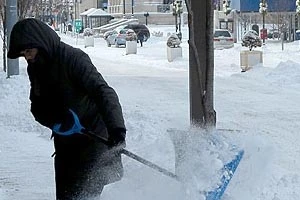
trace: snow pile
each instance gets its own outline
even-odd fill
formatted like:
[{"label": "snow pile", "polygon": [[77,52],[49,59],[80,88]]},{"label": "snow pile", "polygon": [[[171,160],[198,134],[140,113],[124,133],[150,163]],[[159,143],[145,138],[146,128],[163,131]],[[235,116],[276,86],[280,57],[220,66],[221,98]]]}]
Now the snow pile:
[{"label": "snow pile", "polygon": [[212,131],[201,131],[195,128],[193,128],[188,131],[169,130],[170,135],[174,144],[176,157],[175,161],[176,167],[176,174],[185,189],[185,200],[198,199],[205,199],[206,192],[212,191],[219,187],[222,174],[222,170],[223,166],[233,160],[239,151],[234,145],[230,144],[230,142],[221,132],[216,130]]},{"label": "snow pile", "polygon": [[288,86],[300,84],[300,64],[292,61],[286,61],[288,62],[283,62],[279,63],[277,67],[269,73],[267,74],[266,78],[270,79],[271,82],[279,86]]}]

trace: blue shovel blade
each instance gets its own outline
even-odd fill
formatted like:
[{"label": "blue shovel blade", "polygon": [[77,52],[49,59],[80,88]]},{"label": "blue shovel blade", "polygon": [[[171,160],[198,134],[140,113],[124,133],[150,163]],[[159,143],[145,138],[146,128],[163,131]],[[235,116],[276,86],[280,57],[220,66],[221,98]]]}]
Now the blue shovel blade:
[{"label": "blue shovel blade", "polygon": [[221,171],[222,171],[222,176],[220,181],[220,185],[215,189],[212,191],[207,192],[206,196],[206,200],[220,200],[222,197],[226,189],[236,170],[244,154],[244,150],[240,150],[233,160],[225,165],[224,166]]}]

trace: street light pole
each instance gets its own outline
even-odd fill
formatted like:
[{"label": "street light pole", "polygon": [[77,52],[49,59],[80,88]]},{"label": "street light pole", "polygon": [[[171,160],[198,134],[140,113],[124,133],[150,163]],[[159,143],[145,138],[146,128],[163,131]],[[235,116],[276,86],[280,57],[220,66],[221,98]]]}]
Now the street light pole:
[{"label": "street light pole", "polygon": [[231,2],[231,0],[223,0],[223,11],[226,16],[229,14],[230,14],[231,10],[230,6]]},{"label": "street light pole", "polygon": [[263,44],[265,44],[266,33],[265,28],[265,16],[267,13],[268,4],[267,6],[267,0],[261,0],[259,6],[259,12],[262,14],[263,24],[262,34]]},{"label": "street light pole", "polygon": [[264,33],[265,29],[265,14],[264,13],[262,14],[263,18],[263,43],[265,43],[265,37]]},{"label": "street light pole", "polygon": [[[183,13],[182,0],[175,0],[173,3],[173,14],[175,17],[176,32],[180,40],[182,39],[181,26],[181,14]],[[177,32],[178,30],[178,34]]]},{"label": "street light pole", "polygon": [[125,15],[125,0],[123,0],[123,18],[127,17]]},{"label": "street light pole", "polygon": [[[237,11],[236,10],[236,9],[231,10],[231,0],[223,0],[223,11],[226,16],[230,14],[231,13],[232,13],[233,23],[232,29],[231,31],[233,35],[234,33],[234,41],[236,44],[237,40],[237,29],[236,20],[236,16],[235,16]],[[227,19],[226,17],[225,20]]]},{"label": "street light pole", "polygon": [[131,18],[134,18],[134,0],[132,0],[131,3]]},{"label": "street light pole", "polygon": [[300,28],[299,25],[300,16],[299,18],[300,15],[300,0],[296,0],[296,10],[297,24],[296,24],[298,29]]},{"label": "street light pole", "polygon": [[145,15],[144,16],[146,17],[146,21],[145,22],[147,26],[148,22],[147,18],[149,17],[149,13],[147,12],[143,14]]},{"label": "street light pole", "polygon": [[[11,32],[14,25],[17,21],[18,20],[17,7],[17,0],[6,0],[6,22],[7,40],[8,45],[10,41]],[[12,75],[19,75],[19,59],[7,59],[7,78],[8,78]]]}]

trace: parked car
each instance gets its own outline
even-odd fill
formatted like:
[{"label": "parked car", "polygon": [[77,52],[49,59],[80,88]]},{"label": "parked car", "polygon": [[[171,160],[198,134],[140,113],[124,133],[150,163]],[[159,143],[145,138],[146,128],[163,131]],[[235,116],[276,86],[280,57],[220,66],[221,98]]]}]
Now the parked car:
[{"label": "parked car", "polygon": [[130,29],[134,30],[134,31],[138,36],[139,34],[143,35],[144,40],[142,41],[145,42],[150,38],[150,32],[146,25],[142,24],[129,24],[123,27],[126,29]]},{"label": "parked car", "polygon": [[108,36],[112,34],[113,32],[113,30],[108,30],[110,31],[106,31],[103,35],[104,40],[106,40]]},{"label": "parked car", "polygon": [[230,32],[226,29],[216,29],[214,32],[214,47],[215,49],[224,48],[232,48],[234,45],[234,40]]},{"label": "parked car", "polygon": [[114,46],[118,47],[122,45],[126,46],[126,33],[128,29],[123,28],[121,29],[116,29],[112,31],[109,31],[104,33],[104,39],[106,40],[108,48],[109,47],[111,47],[111,45],[116,45]]},{"label": "parked car", "polygon": [[275,29],[271,30],[270,29],[267,35],[268,38],[271,39],[279,39],[280,37],[279,30]]}]

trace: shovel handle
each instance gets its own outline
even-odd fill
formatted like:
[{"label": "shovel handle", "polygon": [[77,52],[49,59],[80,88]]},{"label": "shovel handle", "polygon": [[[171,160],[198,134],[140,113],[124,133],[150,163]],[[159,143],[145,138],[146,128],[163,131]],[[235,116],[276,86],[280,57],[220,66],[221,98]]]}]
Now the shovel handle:
[{"label": "shovel handle", "polygon": [[83,129],[79,132],[82,134],[84,134],[91,137],[96,139],[102,143],[108,146],[112,146],[111,145],[106,138],[104,138],[101,136],[97,134],[96,134],[93,132],[86,129]]},{"label": "shovel handle", "polygon": [[176,179],[178,178],[177,175],[157,165],[137,155],[125,149],[122,149],[121,152],[123,154],[143,164],[159,172],[163,173],[163,174],[172,178]]},{"label": "shovel handle", "polygon": [[[147,160],[127,150],[123,148],[120,150],[120,154],[121,153],[143,164],[159,172],[164,174],[165,175],[175,179],[178,179],[177,175]],[[106,145],[110,145],[108,141],[104,138],[98,135],[91,131],[84,130],[83,134],[85,134],[90,136],[98,140]]]},{"label": "shovel handle", "polygon": [[[101,137],[101,136],[96,134],[93,132],[86,129],[82,126],[78,117],[75,112],[70,109],[69,110],[72,114],[74,121],[74,123],[70,130],[63,132],[60,129],[62,124],[58,124],[54,125],[53,130],[58,134],[66,136],[67,135],[78,134],[84,134],[96,139],[104,144],[108,146],[111,146],[110,142],[105,138]],[[149,161],[125,149],[124,149],[121,144],[120,146],[113,150],[121,151],[119,152],[139,162],[165,175],[178,180],[176,174],[173,173]]]}]

